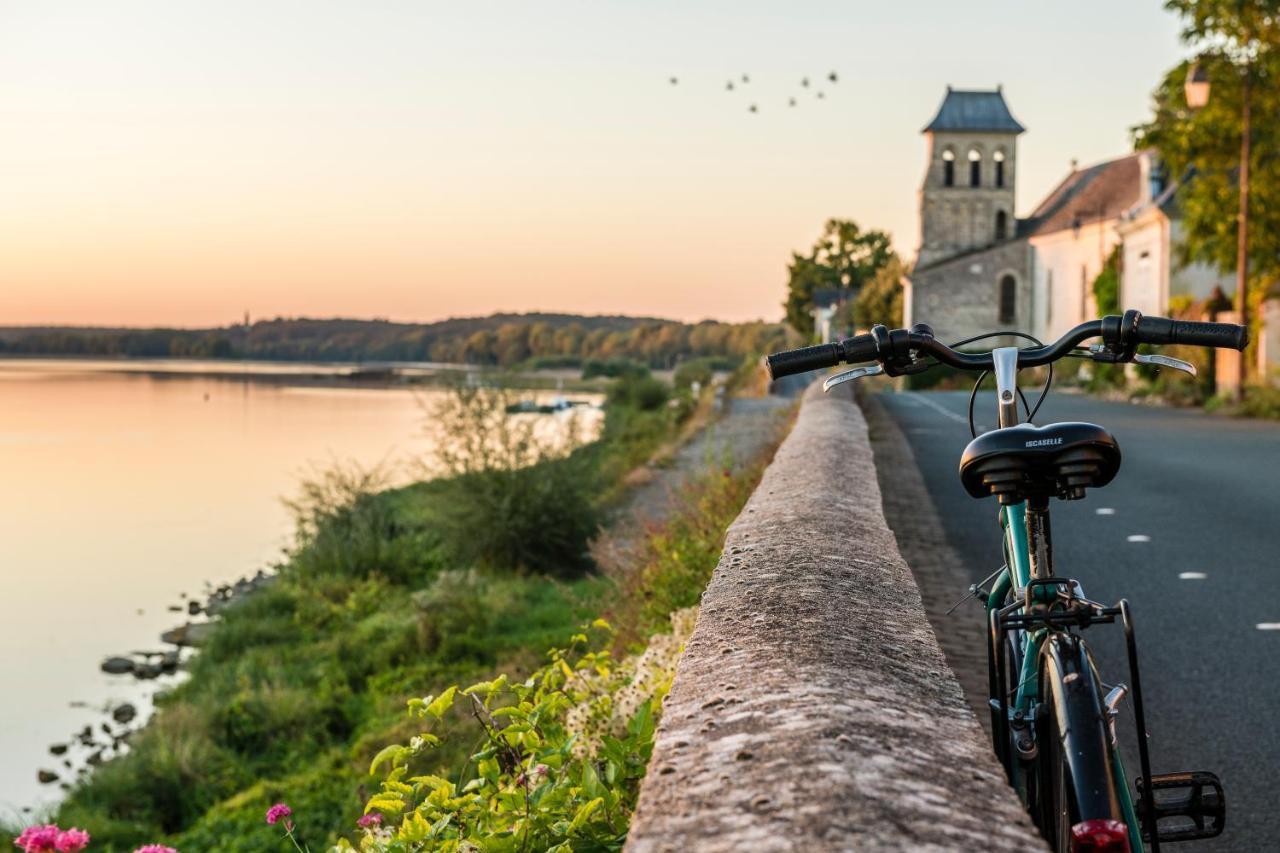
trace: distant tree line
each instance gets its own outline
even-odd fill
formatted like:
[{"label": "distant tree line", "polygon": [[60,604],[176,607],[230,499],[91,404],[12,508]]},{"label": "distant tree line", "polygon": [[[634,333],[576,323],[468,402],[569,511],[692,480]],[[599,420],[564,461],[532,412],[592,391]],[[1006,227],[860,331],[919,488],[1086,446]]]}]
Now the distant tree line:
[{"label": "distant tree line", "polygon": [[323,320],[282,318],[211,329],[144,329],[37,327],[0,328],[0,355],[47,356],[255,359],[290,361],[427,361],[511,367],[530,361],[568,365],[590,360],[630,359],[657,368],[669,368],[686,359],[705,357],[740,358],[788,345],[788,332],[782,324],[758,322],[733,324],[709,321],[692,324],[649,318],[552,314],[497,314],[481,318],[461,318],[426,324],[398,323],[379,320]]}]

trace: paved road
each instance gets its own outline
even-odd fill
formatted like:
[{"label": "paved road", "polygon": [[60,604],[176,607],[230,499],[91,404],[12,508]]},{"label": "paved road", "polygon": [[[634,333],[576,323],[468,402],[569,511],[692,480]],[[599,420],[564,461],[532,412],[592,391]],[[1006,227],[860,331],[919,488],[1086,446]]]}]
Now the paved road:
[{"label": "paved road", "polygon": [[[1079,502],[1054,502],[1053,519],[1057,573],[1079,579],[1089,597],[1107,602],[1126,596],[1134,606],[1154,773],[1199,769],[1218,771],[1228,792],[1228,829],[1217,842],[1179,845],[1186,850],[1280,850],[1280,766],[1280,630],[1259,630],[1260,623],[1280,623],[1280,424],[1212,417],[1195,412],[1110,403],[1076,395],[1056,394],[1047,401],[1037,421],[1083,420],[1103,424],[1115,434],[1125,458],[1116,481]],[[975,580],[1001,563],[995,499],[973,500],[962,490],[957,473],[958,459],[969,438],[965,417],[968,392],[910,392],[879,397],[910,443],[950,541]],[[1090,628],[1089,636],[1106,680],[1128,681],[1119,627]],[[978,399],[978,424],[994,424],[995,395],[983,394]],[[1130,776],[1138,775],[1136,752],[1125,760]],[[967,605],[956,613],[980,619],[978,608]],[[1202,579],[1181,578],[1182,573],[1202,573]]]}]

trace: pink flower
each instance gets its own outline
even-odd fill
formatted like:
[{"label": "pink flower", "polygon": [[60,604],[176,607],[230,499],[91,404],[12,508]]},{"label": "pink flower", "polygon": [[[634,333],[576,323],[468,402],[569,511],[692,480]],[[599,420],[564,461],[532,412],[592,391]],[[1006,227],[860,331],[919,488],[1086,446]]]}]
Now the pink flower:
[{"label": "pink flower", "polygon": [[267,810],[265,818],[268,825],[275,825],[280,819],[290,817],[292,814],[290,807],[281,802],[272,806]]},{"label": "pink flower", "polygon": [[46,825],[35,825],[25,828],[14,842],[15,846],[19,848],[26,853],[57,853],[58,849],[57,845],[61,832],[56,825],[50,824]]},{"label": "pink flower", "polygon": [[149,844],[135,850],[134,853],[179,853],[176,849],[162,845],[156,844]]},{"label": "pink flower", "polygon": [[88,846],[90,839],[89,832],[73,827],[60,833],[55,843],[58,853],[78,853]]},{"label": "pink flower", "polygon": [[367,828],[380,826],[382,822],[382,815],[376,812],[363,815],[357,820],[357,825],[362,828]]}]

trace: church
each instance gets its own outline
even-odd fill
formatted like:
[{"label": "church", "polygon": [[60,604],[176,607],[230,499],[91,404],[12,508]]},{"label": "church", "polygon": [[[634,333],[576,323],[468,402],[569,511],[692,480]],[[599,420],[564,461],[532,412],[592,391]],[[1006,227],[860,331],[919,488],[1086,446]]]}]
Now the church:
[{"label": "church", "polygon": [[[928,147],[927,165],[920,193],[920,238],[915,264],[904,286],[904,321],[929,323],[940,338],[953,341],[992,331],[1023,331],[1046,340],[1097,314],[1091,285],[1121,239],[1120,227],[1126,218],[1162,199],[1169,190],[1152,152],[1137,152],[1085,168],[1074,168],[1027,218],[1015,215],[1015,192],[1018,170],[1017,141],[1025,129],[1012,114],[1000,86],[993,90],[948,89],[940,107],[923,131]],[[1168,283],[1163,294],[1143,299],[1145,309],[1168,307]],[[1195,291],[1210,289],[1218,277],[1212,282],[1196,282]]]}]

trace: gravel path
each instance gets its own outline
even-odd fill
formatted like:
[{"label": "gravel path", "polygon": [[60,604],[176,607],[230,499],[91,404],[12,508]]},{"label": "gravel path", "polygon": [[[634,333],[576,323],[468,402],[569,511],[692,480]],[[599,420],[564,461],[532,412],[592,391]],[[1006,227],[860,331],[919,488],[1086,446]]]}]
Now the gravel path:
[{"label": "gravel path", "polygon": [[664,522],[682,488],[710,470],[726,467],[735,472],[755,463],[781,436],[793,407],[793,399],[779,394],[756,398],[744,397],[727,399],[725,413],[699,432],[662,465],[649,464],[629,477],[635,483],[607,529],[593,544],[592,553],[597,563],[606,573],[616,577],[626,575],[634,566],[648,530]]}]

